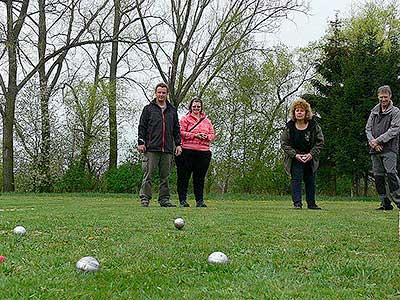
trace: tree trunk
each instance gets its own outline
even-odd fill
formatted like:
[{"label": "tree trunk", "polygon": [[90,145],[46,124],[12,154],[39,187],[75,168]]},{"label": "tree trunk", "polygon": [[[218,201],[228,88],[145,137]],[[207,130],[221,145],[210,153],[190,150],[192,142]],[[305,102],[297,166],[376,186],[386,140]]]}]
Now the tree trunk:
[{"label": "tree trunk", "polygon": [[360,195],[360,180],[359,176],[355,175],[353,175],[352,180],[352,196],[359,197]]},{"label": "tree trunk", "polygon": [[336,196],[337,194],[337,179],[336,168],[333,168],[334,171],[333,176],[333,195]]},{"label": "tree trunk", "polygon": [[363,178],[364,180],[364,187],[363,196],[366,197],[368,196],[368,179],[369,177],[368,172],[367,170],[364,174]]},{"label": "tree trunk", "polygon": [[224,194],[228,192],[229,180],[227,179],[225,179],[223,183],[223,191],[222,189],[223,194]]},{"label": "tree trunk", "polygon": [[17,41],[18,33],[14,31],[13,25],[14,25],[12,6],[11,1],[7,1],[7,39],[6,43],[8,58],[8,88],[5,95],[6,101],[3,122],[3,191],[7,192],[11,192],[15,190],[14,177],[14,172],[13,168],[14,164],[13,140],[15,112],[15,107],[17,92]]},{"label": "tree trunk", "polygon": [[[38,69],[40,85],[40,99],[41,121],[41,138],[40,151],[39,166],[40,178],[38,181],[38,190],[41,192],[48,192],[51,190],[50,167],[50,143],[51,139],[50,134],[49,105],[49,99],[50,97],[48,89],[48,79],[46,75],[45,63]],[[44,7],[45,5],[44,0],[39,0],[39,26],[38,49],[39,59],[44,59],[46,51],[46,20]]]},{"label": "tree trunk", "polygon": [[[88,101],[87,111],[88,109],[87,118],[82,125],[83,127],[83,143],[80,155],[80,166],[83,172],[86,168],[90,172],[89,156],[91,147],[92,146],[94,134],[93,133],[93,124],[95,119],[96,113],[98,82],[99,81],[95,80],[95,86],[91,89]],[[96,73],[95,78],[98,78],[98,73]]]},{"label": "tree trunk", "polygon": [[[89,153],[90,147],[92,143],[92,139],[91,138],[88,134],[84,134],[84,140],[80,155],[80,167],[82,172],[84,172],[85,168],[89,166]],[[88,169],[89,171],[89,168]]]},{"label": "tree trunk", "polygon": [[119,29],[121,20],[120,11],[120,0],[114,0],[114,15],[113,36],[111,57],[110,72],[110,93],[108,93],[109,119],[109,132],[110,136],[109,145],[109,169],[116,168],[117,166],[117,157],[118,153],[117,138],[117,118],[116,113],[117,109],[116,105],[117,91],[117,86],[116,82],[117,76],[118,52],[118,45]]},{"label": "tree trunk", "polygon": [[[9,79],[8,91],[6,94],[5,117],[3,119],[3,192],[12,192],[15,190],[14,181],[14,172],[13,168],[14,164],[13,139],[13,127],[15,115],[16,86],[16,85],[11,84]],[[9,76],[12,78],[12,74],[10,72]]]}]

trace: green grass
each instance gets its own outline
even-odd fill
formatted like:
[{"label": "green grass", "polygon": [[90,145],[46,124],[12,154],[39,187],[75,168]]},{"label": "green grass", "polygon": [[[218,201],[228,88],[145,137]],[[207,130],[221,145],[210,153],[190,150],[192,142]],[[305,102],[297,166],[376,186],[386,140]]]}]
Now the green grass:
[{"label": "green grass", "polygon": [[[263,196],[246,197],[246,200],[222,199],[207,201],[209,207],[205,209],[187,208],[161,208],[153,201],[148,209],[140,207],[135,197],[127,195],[33,195],[3,194],[0,200],[0,255],[6,256],[6,261],[0,264],[0,299],[211,299],[400,299],[398,211],[383,212],[373,210],[379,204],[375,201],[349,201],[331,198],[319,201],[324,211],[292,210],[289,198],[274,198]],[[78,259],[87,255],[95,256],[103,266],[100,272],[85,274],[74,269]],[[230,265],[207,265],[207,256],[213,251],[222,251],[231,258]],[[173,221],[177,216],[186,219],[186,226],[181,231],[174,228]],[[15,236],[11,230],[18,225],[26,226],[27,235]]]}]

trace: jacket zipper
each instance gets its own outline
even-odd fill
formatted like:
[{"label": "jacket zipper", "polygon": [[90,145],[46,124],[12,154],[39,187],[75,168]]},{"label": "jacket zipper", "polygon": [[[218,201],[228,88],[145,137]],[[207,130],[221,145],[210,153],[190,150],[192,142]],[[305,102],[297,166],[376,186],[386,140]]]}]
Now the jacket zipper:
[{"label": "jacket zipper", "polygon": [[163,110],[162,113],[162,150],[161,148],[162,152],[165,152],[165,148],[164,150],[165,144],[165,118]]}]

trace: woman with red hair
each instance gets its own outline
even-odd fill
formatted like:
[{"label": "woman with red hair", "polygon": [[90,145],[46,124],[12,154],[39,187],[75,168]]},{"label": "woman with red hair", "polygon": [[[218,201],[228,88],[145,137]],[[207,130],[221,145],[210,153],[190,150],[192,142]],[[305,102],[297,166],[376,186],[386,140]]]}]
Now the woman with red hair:
[{"label": "woman with red hair", "polygon": [[281,146],[285,155],[284,162],[285,170],[291,177],[291,185],[292,197],[294,208],[298,209],[302,209],[302,180],[305,184],[306,200],[308,209],[322,209],[316,204],[315,197],[315,173],[319,164],[319,154],[324,145],[324,137],[321,129],[313,117],[312,111],[309,103],[301,98],[294,101],[291,106],[290,115],[291,120],[287,124],[281,136]]}]

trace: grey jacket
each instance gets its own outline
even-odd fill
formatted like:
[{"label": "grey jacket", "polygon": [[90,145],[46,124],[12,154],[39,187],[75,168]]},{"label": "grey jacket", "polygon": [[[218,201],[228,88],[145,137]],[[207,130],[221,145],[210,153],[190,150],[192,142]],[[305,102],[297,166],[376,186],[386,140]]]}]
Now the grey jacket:
[{"label": "grey jacket", "polygon": [[[312,157],[312,166],[313,172],[317,172],[316,171],[319,165],[319,156],[321,151],[324,146],[324,137],[321,128],[314,119],[310,119],[309,123],[311,134],[310,139],[312,147],[310,151]],[[284,167],[287,174],[291,176],[291,167],[292,161],[297,153],[296,149],[292,145],[292,141],[290,135],[290,128],[294,126],[294,121],[289,121],[286,126],[281,136],[281,147],[284,152]]]},{"label": "grey jacket", "polygon": [[[393,152],[398,153],[399,144],[400,122],[400,109],[394,106],[392,101],[390,101],[389,106],[385,112],[380,113],[380,104],[378,104],[372,109],[367,122],[365,129],[366,134],[368,142],[375,138],[377,140],[378,144],[383,146],[383,150],[379,153],[389,152]],[[373,154],[377,152],[373,149],[371,148],[369,153]]]}]

